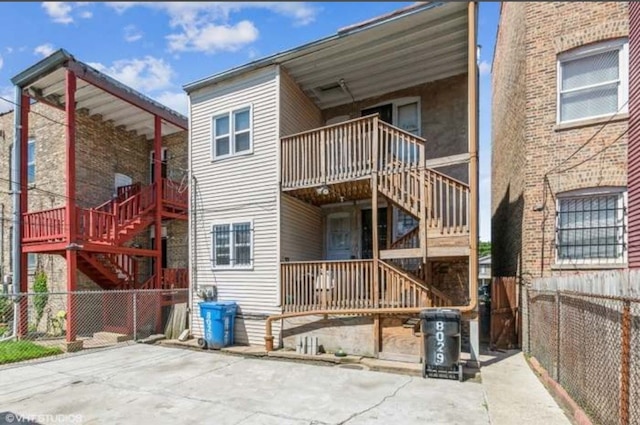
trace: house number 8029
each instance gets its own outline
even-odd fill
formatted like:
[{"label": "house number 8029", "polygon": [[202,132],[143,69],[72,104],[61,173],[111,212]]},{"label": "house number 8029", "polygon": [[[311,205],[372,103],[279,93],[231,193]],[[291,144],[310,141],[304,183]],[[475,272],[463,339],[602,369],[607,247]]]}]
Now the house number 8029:
[{"label": "house number 8029", "polygon": [[444,323],[441,321],[436,321],[436,334],[435,332],[436,339],[436,349],[435,364],[440,365],[444,363],[444,349],[445,345],[444,338],[445,340],[444,331]]}]

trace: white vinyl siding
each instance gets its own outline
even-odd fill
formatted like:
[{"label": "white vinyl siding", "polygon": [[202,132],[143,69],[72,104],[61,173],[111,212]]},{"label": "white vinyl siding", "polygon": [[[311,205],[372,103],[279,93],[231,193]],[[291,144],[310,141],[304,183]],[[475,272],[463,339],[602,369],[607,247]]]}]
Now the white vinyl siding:
[{"label": "white vinyl siding", "polygon": [[[241,306],[235,329],[237,343],[264,344],[264,319],[269,315],[280,313],[278,279],[279,262],[277,245],[278,241],[278,199],[279,195],[277,146],[279,133],[277,124],[278,74],[276,66],[258,70],[214,86],[203,88],[190,94],[191,113],[190,117],[191,131],[190,155],[192,172],[195,180],[191,188],[193,192],[192,219],[194,250],[193,262],[194,274],[194,287],[193,334],[202,336],[202,320],[199,313],[197,291],[199,285],[216,285],[218,292],[218,300],[235,301]],[[249,217],[253,223],[253,268],[249,270],[213,270],[211,266],[212,250],[210,225],[219,222],[238,222]],[[233,111],[245,107],[250,103],[252,108],[253,155],[241,155],[230,157],[222,161],[211,161],[212,118],[222,111]],[[274,325],[274,335],[278,335],[278,327]]]},{"label": "white vinyl siding", "polygon": [[627,104],[628,98],[628,43],[626,39],[620,39],[588,46],[560,55],[558,59],[558,122],[563,123],[593,118],[604,117],[628,110]]},{"label": "white vinyl siding", "polygon": [[280,101],[280,128],[282,137],[294,134],[323,126],[322,117],[322,113],[306,94],[300,88],[291,77],[288,76],[284,70],[281,70]]},{"label": "white vinyl siding", "polygon": [[317,261],[323,259],[323,241],[324,235],[322,219],[322,209],[303,202],[290,196],[283,194],[281,200],[281,261]]}]

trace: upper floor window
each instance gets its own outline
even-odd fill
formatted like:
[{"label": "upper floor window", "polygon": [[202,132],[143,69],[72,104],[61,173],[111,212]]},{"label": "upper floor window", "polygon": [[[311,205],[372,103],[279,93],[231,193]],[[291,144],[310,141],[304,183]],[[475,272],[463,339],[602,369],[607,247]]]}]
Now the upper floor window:
[{"label": "upper floor window", "polygon": [[249,153],[252,151],[252,107],[246,107],[214,116],[212,125],[213,132],[212,155],[213,159],[218,159],[231,156],[238,154]]},{"label": "upper floor window", "polygon": [[570,194],[560,195],[557,202],[557,226],[556,230],[557,258],[558,262],[579,263],[621,263],[626,261],[626,193],[623,188],[600,189],[589,192],[581,191]]},{"label": "upper floor window", "polygon": [[628,44],[627,39],[619,39],[587,46],[561,55],[558,59],[558,102],[557,121],[562,123],[586,119],[610,116],[618,112],[626,112],[628,97]]},{"label": "upper floor window", "polygon": [[213,252],[212,265],[214,269],[227,268],[251,268],[253,264],[253,233],[252,222],[241,222],[217,224],[212,226],[212,250]]},{"label": "upper floor window", "polygon": [[27,168],[27,172],[28,184],[32,184],[35,183],[36,171],[36,144],[35,140],[31,139],[28,142],[28,149]]}]

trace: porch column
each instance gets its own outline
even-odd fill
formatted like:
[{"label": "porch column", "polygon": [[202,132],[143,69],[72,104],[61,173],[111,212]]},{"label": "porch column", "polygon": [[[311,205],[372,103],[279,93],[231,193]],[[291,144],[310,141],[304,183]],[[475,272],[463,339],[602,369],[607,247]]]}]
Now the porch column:
[{"label": "porch column", "polygon": [[475,308],[470,319],[470,329],[471,361],[479,365],[479,335],[478,312],[478,241],[479,237],[478,228],[478,121],[478,102],[477,87],[479,75],[477,65],[477,30],[476,26],[477,16],[476,2],[471,1],[468,5],[468,147],[470,160],[469,165],[469,244],[470,248],[469,255],[469,297]]},{"label": "porch column", "polygon": [[[372,203],[372,241],[373,275],[374,308],[379,308],[379,302],[380,298],[379,289],[379,266],[378,268],[379,256],[378,223],[379,222],[378,213],[378,153],[379,149],[378,142],[378,115],[373,119],[373,138],[372,161],[374,168],[371,179]],[[374,314],[374,356],[377,357],[381,348],[381,339],[380,316]],[[387,213],[389,214],[390,207]]]},{"label": "porch column", "polygon": [[154,227],[155,233],[155,246],[154,248],[156,252],[154,272],[156,276],[155,283],[156,290],[161,288],[162,270],[162,216],[163,182],[161,166],[162,166],[162,135],[161,118],[157,114],[154,118],[154,161],[153,165],[154,169],[156,197],[156,210]]},{"label": "porch column", "polygon": [[[12,176],[13,181],[12,186],[18,201],[17,215],[14,230],[14,244],[18,247],[15,251],[19,253],[19,257],[14,257],[14,271],[17,271],[14,286],[21,293],[28,293],[28,254],[24,252],[22,245],[24,234],[24,213],[28,212],[28,149],[30,98],[22,93],[22,89],[17,87],[16,98],[18,105],[15,118],[16,122],[16,135],[14,145],[14,166],[17,165]],[[28,297],[24,297],[19,301],[18,336],[23,337],[28,333]]]},{"label": "porch column", "polygon": [[70,244],[76,243],[77,236],[76,227],[76,177],[75,154],[76,131],[75,108],[76,77],[74,72],[67,68],[66,73],[65,96],[66,140],[66,210],[65,214],[66,230],[66,240],[69,245],[66,251],[67,275],[67,323],[66,342],[72,342],[76,340],[77,322],[76,312],[77,308],[75,296],[69,292],[77,291],[77,249]]}]

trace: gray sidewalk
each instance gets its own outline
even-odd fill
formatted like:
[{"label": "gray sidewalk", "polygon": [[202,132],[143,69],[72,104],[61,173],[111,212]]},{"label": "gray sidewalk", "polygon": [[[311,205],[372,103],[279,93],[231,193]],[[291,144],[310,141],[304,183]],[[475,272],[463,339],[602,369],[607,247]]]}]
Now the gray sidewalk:
[{"label": "gray sidewalk", "polygon": [[482,377],[484,393],[487,400],[490,420],[492,425],[535,425],[539,424],[552,425],[571,425],[570,421],[528,365],[522,352],[511,350],[503,353],[493,352],[483,356]]}]

